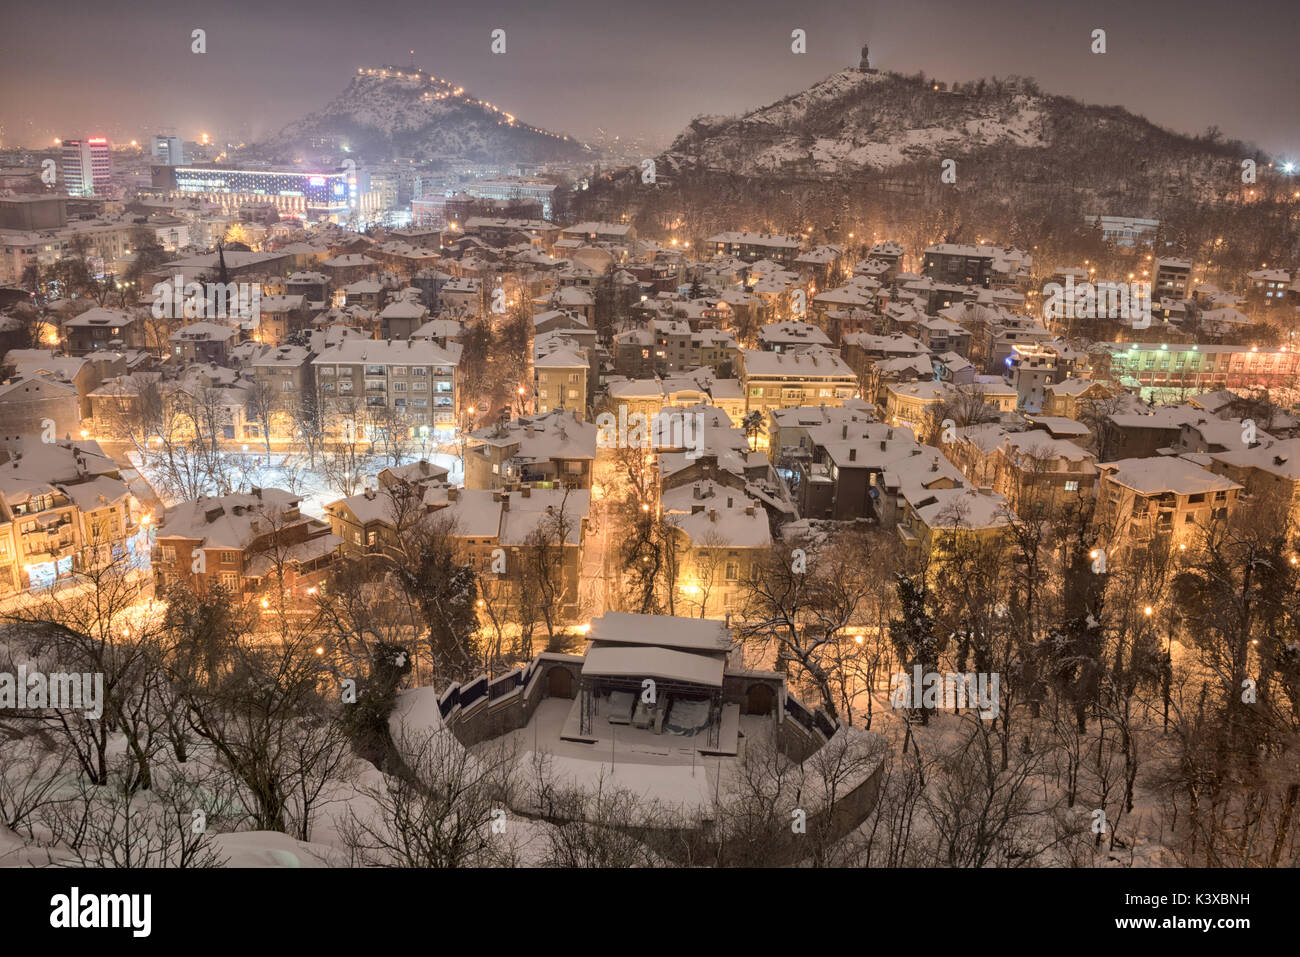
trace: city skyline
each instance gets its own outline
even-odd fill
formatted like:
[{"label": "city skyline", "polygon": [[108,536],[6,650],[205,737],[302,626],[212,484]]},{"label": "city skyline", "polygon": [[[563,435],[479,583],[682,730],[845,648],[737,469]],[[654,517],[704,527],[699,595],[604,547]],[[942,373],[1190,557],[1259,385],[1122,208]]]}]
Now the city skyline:
[{"label": "city skyline", "polygon": [[[237,2],[216,21],[202,9],[144,4],[157,13],[122,29],[119,17],[70,5],[66,10],[14,13],[12,38],[53,27],[62,39],[56,50],[32,43],[7,51],[0,86],[25,93],[0,105],[3,146],[41,147],[57,136],[107,135],[117,143],[168,130],[194,140],[201,131],[236,141],[256,142],[339,95],[358,66],[410,63],[453,80],[532,124],[591,140],[598,128],[665,146],[698,114],[738,114],[797,92],[855,61],[864,42],[881,69],[958,81],[1011,74],[1033,76],[1045,91],[1097,104],[1119,105],[1175,132],[1197,135],[1212,125],[1277,157],[1300,155],[1293,90],[1300,84],[1300,67],[1286,52],[1298,12],[1272,0],[1226,9],[1204,3],[1172,24],[1153,4],[1139,9],[1109,1],[1058,15],[1018,0],[994,0],[977,8],[943,0],[904,10],[825,2],[791,12],[767,0],[751,5],[743,19],[716,10],[658,6],[654,17],[628,20],[627,43],[609,43],[612,13],[587,0],[574,0],[546,13],[529,9],[456,11],[454,22],[438,22],[439,8],[398,3],[360,9],[348,4],[286,5],[271,11]],[[312,54],[285,71],[283,59],[302,35],[301,16],[307,9],[338,28],[312,34]],[[1252,77],[1225,76],[1213,64],[1228,62],[1234,52],[1251,59]],[[1101,56],[1089,50],[1092,30],[1107,30],[1107,52]],[[807,32],[807,53],[790,52],[793,29]],[[206,54],[191,53],[192,30],[206,30]],[[506,30],[506,53],[489,51],[493,29]],[[157,82],[171,73],[194,83]]]}]

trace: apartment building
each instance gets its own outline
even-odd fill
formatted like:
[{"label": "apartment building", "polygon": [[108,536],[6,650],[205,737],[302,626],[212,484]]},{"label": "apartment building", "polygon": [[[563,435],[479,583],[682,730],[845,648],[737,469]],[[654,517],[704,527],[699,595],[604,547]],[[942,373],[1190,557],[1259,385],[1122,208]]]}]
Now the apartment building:
[{"label": "apartment building", "polygon": [[1114,379],[1132,387],[1193,392],[1207,392],[1225,388],[1244,389],[1259,387],[1291,387],[1300,375],[1300,352],[1284,348],[1270,349],[1244,345],[1216,345],[1133,342],[1100,344],[1099,349],[1109,355],[1110,371]]},{"label": "apartment building", "polygon": [[1006,498],[1013,510],[1027,512],[1035,508],[1050,509],[1074,500],[1094,497],[1099,474],[1095,455],[1069,440],[1055,437],[1040,429],[1018,432],[1009,431],[996,424],[983,424],[959,429],[954,441],[943,444],[944,454],[958,467],[972,486],[989,487]]},{"label": "apartment building", "polygon": [[502,489],[518,483],[541,485],[552,483],[590,490],[596,452],[597,426],[583,421],[573,410],[555,409],[550,412],[501,423],[468,434],[464,460],[466,489]]},{"label": "apartment building", "polygon": [[1243,486],[1237,482],[1208,470],[1179,456],[1166,455],[1146,458],[1128,458],[1101,464],[1097,519],[1101,527],[1110,532],[1112,547],[1143,547],[1161,536],[1171,544],[1187,544],[1202,529],[1216,519],[1224,517],[1235,507]]},{"label": "apartment building", "polygon": [[911,554],[927,554],[931,561],[930,570],[932,574],[938,571],[936,565],[964,548],[995,552],[1007,546],[1007,532],[1015,518],[1014,513],[1005,497],[990,490],[964,487],[907,490],[903,516],[896,527],[900,539]]},{"label": "apartment building", "polygon": [[8,461],[0,465],[0,589],[10,590],[45,587],[75,574],[113,561],[142,559],[146,553],[145,516],[117,466],[93,441],[28,442],[25,448],[15,446]]},{"label": "apartment building", "polygon": [[1289,510],[1300,506],[1300,439],[1270,439],[1251,447],[1243,447],[1211,454],[1209,468],[1214,472],[1242,485],[1244,494],[1279,505]]},{"label": "apartment building", "polygon": [[[558,622],[573,621],[580,609],[580,574],[590,512],[591,493],[589,489],[533,487],[527,484],[510,489],[445,489],[445,497],[430,495],[426,500],[433,506],[432,521],[445,523],[446,530],[464,544],[473,563],[491,573],[484,576],[483,602],[494,605],[490,613],[511,621],[512,610],[531,588],[535,597],[538,578],[546,578],[552,595],[551,612]],[[530,606],[528,611],[536,615],[538,609]]]},{"label": "apartment building", "polygon": [[707,479],[664,491],[661,498],[661,510],[666,523],[673,528],[679,550],[676,589],[677,611],[696,617],[720,618],[742,609],[745,593],[744,584],[761,563],[773,541],[766,509],[738,490]]},{"label": "apartment building", "polygon": [[628,415],[639,413],[649,417],[657,415],[665,409],[680,409],[701,404],[716,407],[725,413],[732,424],[739,427],[746,411],[743,387],[737,379],[719,378],[708,368],[701,368],[677,376],[619,380],[608,385],[608,395],[613,408],[626,407]]},{"label": "apartment building", "polygon": [[119,310],[94,307],[79,315],[65,320],[62,325],[65,351],[74,356],[87,355],[94,352],[127,349],[147,349],[147,334],[144,320]]},{"label": "apartment building", "polygon": [[758,411],[765,414],[775,409],[817,405],[839,405],[859,395],[858,380],[852,369],[838,354],[823,348],[813,347],[799,352],[783,353],[743,349],[738,352],[738,376],[744,390],[747,411]]},{"label": "apartment building", "polygon": [[321,409],[331,420],[331,432],[346,429],[348,420],[366,438],[383,429],[394,428],[426,434],[432,431],[450,433],[456,430],[457,396],[457,371],[461,347],[451,343],[445,349],[428,340],[411,339],[392,341],[349,338],[323,350],[311,363]]},{"label": "apartment building", "polygon": [[221,496],[205,496],[169,507],[157,529],[153,560],[157,593],[181,583],[201,592],[217,584],[236,597],[257,592],[267,587],[283,588],[300,597],[323,580],[342,543],[326,523],[301,513],[301,497],[282,489],[254,487],[250,493]]},{"label": "apartment building", "polygon": [[537,351],[534,358],[534,381],[536,408],[540,414],[557,409],[567,409],[576,413],[579,418],[585,418],[588,402],[588,384],[591,362],[585,349],[553,339],[545,348]]},{"label": "apartment building", "polygon": [[949,284],[989,288],[995,285],[1013,285],[1028,277],[1033,258],[1029,254],[1015,248],[989,245],[954,244],[943,243],[925,248],[923,255],[923,274],[937,281]]},{"label": "apartment building", "polygon": [[799,256],[802,241],[799,236],[736,231],[718,233],[705,239],[703,243],[703,252],[710,257],[719,256],[734,258],[750,263],[761,260],[769,260],[785,263],[793,262]]},{"label": "apartment building", "polygon": [[943,381],[927,380],[888,383],[883,386],[883,419],[892,425],[916,428],[925,424],[932,410],[947,402],[974,402],[978,399],[996,413],[1015,412],[1018,399],[1017,393],[999,379],[990,381],[990,377],[977,377],[973,383],[958,385]]},{"label": "apartment building", "polygon": [[1193,264],[1190,260],[1167,257],[1157,258],[1152,295],[1153,301],[1164,298],[1180,300],[1188,298],[1191,293],[1191,272]]}]

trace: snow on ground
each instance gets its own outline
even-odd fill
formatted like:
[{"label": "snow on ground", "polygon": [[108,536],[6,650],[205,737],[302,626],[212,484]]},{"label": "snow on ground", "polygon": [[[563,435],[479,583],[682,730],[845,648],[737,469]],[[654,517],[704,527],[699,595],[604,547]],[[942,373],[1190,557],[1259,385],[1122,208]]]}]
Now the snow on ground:
[{"label": "snow on ground", "polygon": [[[696,765],[661,765],[634,763],[615,757],[615,761],[576,758],[543,752],[543,756],[555,785],[562,789],[577,787],[594,797],[600,790],[623,790],[633,793],[641,800],[687,812],[703,811],[712,805],[717,788],[720,769],[724,774],[723,761],[729,766],[732,759],[700,758]],[[519,763],[522,768],[529,768],[537,756],[531,751],[520,756]]]},{"label": "snow on ground", "polygon": [[321,844],[300,841],[283,833],[274,831],[247,831],[214,835],[213,842],[217,853],[225,859],[227,867],[273,867],[286,868],[339,866],[345,863],[342,854],[334,848]]},{"label": "snow on ground", "polygon": [[[318,457],[316,470],[309,469],[307,457],[299,453],[274,452],[268,457],[264,450],[259,453],[254,445],[248,445],[249,451],[229,451],[222,454],[228,466],[224,473],[237,492],[245,492],[255,486],[265,488],[281,488],[303,497],[301,506],[304,513],[316,517],[323,517],[325,505],[345,497],[331,486],[323,473],[322,460]],[[463,484],[463,471],[459,455],[423,450],[402,457],[397,464],[404,465],[423,459],[449,470],[448,481],[456,485]],[[158,470],[142,462],[138,452],[129,452],[127,457],[131,465],[140,471],[154,489],[159,491],[163,484]],[[362,473],[368,481],[393,462],[385,456],[372,455],[366,460]]]},{"label": "snow on ground", "polygon": [[[625,727],[608,726],[608,738],[591,744],[559,738],[574,702],[570,699],[548,698],[541,701],[526,726],[497,739],[521,751],[515,761],[521,777],[534,777],[542,769],[561,790],[576,787],[595,797],[600,790],[623,789],[646,801],[687,812],[712,805],[721,773],[723,791],[738,759],[729,757],[707,757],[696,754],[688,739]],[[742,730],[748,740],[763,736],[766,720],[742,718]]]},{"label": "snow on ground", "polygon": [[399,742],[405,738],[425,736],[444,727],[438,704],[438,694],[433,687],[425,686],[403,690],[399,692],[392,712],[389,717],[389,728],[394,740]]}]

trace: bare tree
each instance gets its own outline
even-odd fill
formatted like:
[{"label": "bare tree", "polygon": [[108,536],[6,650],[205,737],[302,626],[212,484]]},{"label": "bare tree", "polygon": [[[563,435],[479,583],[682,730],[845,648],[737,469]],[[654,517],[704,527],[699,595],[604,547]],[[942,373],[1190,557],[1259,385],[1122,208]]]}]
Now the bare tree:
[{"label": "bare tree", "polygon": [[504,836],[516,754],[501,746],[469,752],[446,728],[425,733],[404,735],[396,742],[405,766],[386,778],[383,785],[366,785],[358,790],[373,807],[358,815],[350,804],[338,829],[352,863],[367,866],[425,867],[447,868],[493,866],[512,862],[508,843]]}]

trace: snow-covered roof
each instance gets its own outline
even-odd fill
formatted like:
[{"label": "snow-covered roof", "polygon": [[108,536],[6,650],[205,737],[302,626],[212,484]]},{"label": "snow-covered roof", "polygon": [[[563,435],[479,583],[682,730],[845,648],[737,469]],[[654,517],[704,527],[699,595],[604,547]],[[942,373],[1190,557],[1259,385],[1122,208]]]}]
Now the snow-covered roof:
[{"label": "snow-covered roof", "polygon": [[437,345],[431,340],[379,340],[357,337],[344,339],[336,344],[325,349],[313,361],[313,365],[352,364],[455,366],[458,361],[458,350],[454,353]]},{"label": "snow-covered roof", "polygon": [[801,237],[786,235],[739,231],[717,233],[704,240],[709,243],[738,244],[779,248],[798,248],[802,243]]},{"label": "snow-covered roof", "polygon": [[283,516],[294,513],[302,497],[281,489],[267,488],[251,493],[213,497],[205,496],[169,507],[156,533],[159,539],[175,537],[198,540],[202,547],[242,549],[264,532],[271,532]]},{"label": "snow-covered roof", "polygon": [[746,376],[790,376],[808,378],[847,377],[857,381],[852,370],[837,353],[815,346],[803,351],[787,353],[768,352],[759,350],[740,350]]},{"label": "snow-covered roof", "polygon": [[1210,458],[1222,464],[1239,468],[1252,468],[1291,481],[1300,481],[1300,439],[1268,441],[1254,447],[1219,453],[1212,453]]},{"label": "snow-covered roof", "polygon": [[582,670],[584,676],[604,677],[651,678],[717,687],[722,685],[724,665],[723,659],[658,647],[595,647],[588,652]]},{"label": "snow-covered roof", "polygon": [[810,323],[794,321],[783,321],[768,324],[759,329],[758,336],[760,342],[775,343],[803,343],[830,347],[831,341],[820,328]]},{"label": "snow-covered roof", "polygon": [[1150,458],[1129,458],[1101,464],[1099,467],[1109,480],[1146,496],[1171,493],[1184,495],[1241,489],[1241,485],[1177,456],[1158,456]]},{"label": "snow-covered roof", "polygon": [[592,620],[587,639],[600,644],[635,645],[642,646],[651,645],[708,652],[726,651],[730,647],[731,637],[725,622],[713,619],[657,615],[649,615],[621,612],[607,612]]}]

